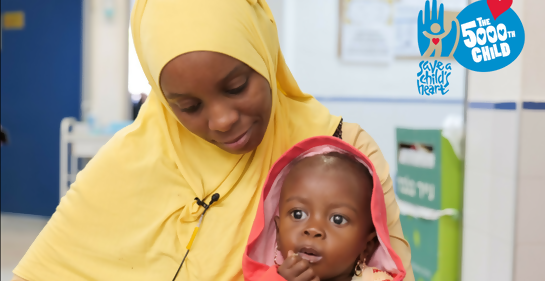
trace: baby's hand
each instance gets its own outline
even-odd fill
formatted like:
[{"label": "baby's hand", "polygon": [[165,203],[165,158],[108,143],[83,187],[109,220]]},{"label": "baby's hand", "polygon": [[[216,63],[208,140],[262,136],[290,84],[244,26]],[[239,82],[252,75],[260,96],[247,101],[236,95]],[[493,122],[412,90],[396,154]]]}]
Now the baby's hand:
[{"label": "baby's hand", "polygon": [[319,277],[315,274],[310,265],[309,261],[303,259],[292,251],[290,250],[288,253],[288,257],[278,269],[278,274],[288,281],[319,281]]}]

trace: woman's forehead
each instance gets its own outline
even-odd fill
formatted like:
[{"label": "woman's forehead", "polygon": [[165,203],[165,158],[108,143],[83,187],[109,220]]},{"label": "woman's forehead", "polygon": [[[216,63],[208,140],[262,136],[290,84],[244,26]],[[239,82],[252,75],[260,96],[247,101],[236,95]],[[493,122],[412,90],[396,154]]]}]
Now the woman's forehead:
[{"label": "woman's forehead", "polygon": [[160,84],[162,89],[165,84],[172,86],[182,87],[192,83],[199,83],[203,82],[210,83],[216,83],[225,81],[245,70],[251,69],[246,64],[232,57],[220,53],[205,51],[198,51],[184,54],[177,57],[170,61],[163,69],[160,76]]}]

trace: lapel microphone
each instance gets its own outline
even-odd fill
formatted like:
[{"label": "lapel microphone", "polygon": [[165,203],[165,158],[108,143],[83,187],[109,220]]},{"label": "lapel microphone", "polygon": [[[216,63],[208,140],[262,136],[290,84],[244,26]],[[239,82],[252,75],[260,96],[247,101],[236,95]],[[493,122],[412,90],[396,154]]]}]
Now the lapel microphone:
[{"label": "lapel microphone", "polygon": [[219,200],[220,196],[218,193],[214,193],[216,194],[213,194],[209,203],[207,204],[202,200],[201,200],[197,197],[196,196],[194,200],[196,200],[198,205],[204,208],[204,210],[200,217],[199,221],[193,232],[191,238],[186,247],[187,251],[172,281],[175,281],[176,278],[187,256],[201,224],[205,213],[210,207],[213,203]]},{"label": "lapel microphone", "polygon": [[200,216],[204,216],[204,215],[210,206],[219,199],[220,195],[218,193],[214,193],[216,194],[213,194],[211,199],[208,205],[203,201],[202,201],[197,197],[196,196],[194,200],[196,200],[198,205],[203,207],[205,209],[202,215]]}]

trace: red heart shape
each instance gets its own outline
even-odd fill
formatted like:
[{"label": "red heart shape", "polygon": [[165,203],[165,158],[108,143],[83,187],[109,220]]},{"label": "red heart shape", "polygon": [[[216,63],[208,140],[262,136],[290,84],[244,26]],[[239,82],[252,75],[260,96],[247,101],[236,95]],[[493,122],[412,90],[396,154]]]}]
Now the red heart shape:
[{"label": "red heart shape", "polygon": [[441,40],[438,38],[433,38],[432,41],[436,46],[439,42]]},{"label": "red heart shape", "polygon": [[495,20],[502,14],[510,8],[513,2],[513,0],[487,0],[487,4]]}]

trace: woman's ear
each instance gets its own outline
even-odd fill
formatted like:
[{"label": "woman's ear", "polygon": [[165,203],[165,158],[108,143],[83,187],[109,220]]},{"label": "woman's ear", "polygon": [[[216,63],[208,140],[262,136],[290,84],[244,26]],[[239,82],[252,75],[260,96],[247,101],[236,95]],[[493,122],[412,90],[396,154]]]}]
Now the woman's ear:
[{"label": "woman's ear", "polygon": [[366,239],[366,246],[364,250],[362,252],[359,257],[362,262],[365,258],[366,263],[368,263],[380,244],[378,240],[377,234],[373,231],[374,232],[370,233]]}]

